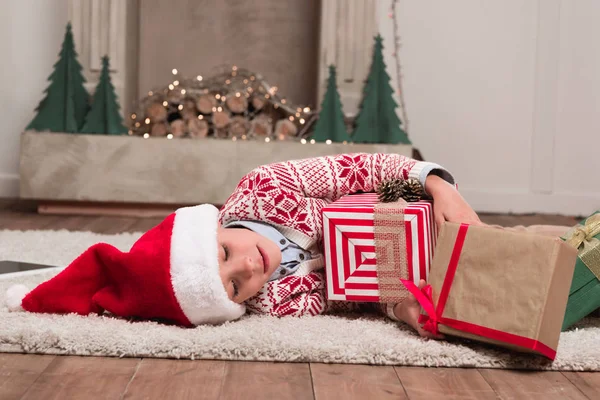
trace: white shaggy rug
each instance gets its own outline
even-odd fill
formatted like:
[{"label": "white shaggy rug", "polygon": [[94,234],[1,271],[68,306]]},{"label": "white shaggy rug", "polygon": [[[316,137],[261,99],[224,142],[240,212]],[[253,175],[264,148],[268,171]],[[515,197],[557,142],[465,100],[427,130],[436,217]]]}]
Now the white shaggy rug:
[{"label": "white shaggy rug", "polygon": [[[428,341],[420,338],[403,326],[379,317],[366,318],[357,316],[337,317],[327,316],[296,318],[277,318],[262,316],[245,316],[241,320],[219,326],[202,326],[191,330],[149,322],[129,322],[111,317],[66,315],[39,315],[27,313],[9,313],[4,305],[4,295],[8,286],[20,282],[31,288],[57,273],[58,268],[39,273],[0,277],[0,352],[14,352],[103,356],[275,361],[299,362],[352,363],[425,366],[509,368],[600,371],[600,318],[590,318],[568,332],[562,334],[556,360],[551,363],[538,356],[525,355],[460,340],[444,341]],[[88,232],[48,231],[16,231],[0,230],[0,260],[15,260],[65,266],[89,246],[100,241],[108,242],[123,250],[127,250],[140,234],[101,235]]]}]

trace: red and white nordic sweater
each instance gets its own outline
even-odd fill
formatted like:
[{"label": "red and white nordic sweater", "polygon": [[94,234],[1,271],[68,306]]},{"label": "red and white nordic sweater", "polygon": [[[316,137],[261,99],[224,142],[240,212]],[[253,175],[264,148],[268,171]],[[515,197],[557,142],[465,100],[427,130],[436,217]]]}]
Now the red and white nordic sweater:
[{"label": "red and white nordic sweater", "polygon": [[287,238],[312,253],[313,258],[302,263],[294,274],[265,284],[258,294],[245,302],[249,311],[277,316],[288,316],[318,315],[333,307],[326,299],[322,235],[322,221],[321,208],[345,195],[360,192],[372,192],[382,181],[390,179],[419,179],[424,185],[425,174],[434,169],[442,172],[445,179],[452,181],[452,177],[439,165],[415,160],[398,154],[368,154],[358,153],[320,157],[269,164],[256,168],[242,178],[235,190],[221,209],[220,221],[224,224],[237,220],[252,220],[266,222],[277,228]]}]

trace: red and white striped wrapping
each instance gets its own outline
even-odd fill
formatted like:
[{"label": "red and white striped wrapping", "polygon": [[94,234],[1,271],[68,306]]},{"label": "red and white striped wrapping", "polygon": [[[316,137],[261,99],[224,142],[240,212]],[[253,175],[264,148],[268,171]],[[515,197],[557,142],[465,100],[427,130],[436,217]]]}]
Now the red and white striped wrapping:
[{"label": "red and white striped wrapping", "polygon": [[[433,213],[433,205],[430,201],[386,203],[378,203],[377,194],[370,193],[345,196],[323,208],[324,243],[326,267],[328,299],[361,302],[398,302],[408,294],[400,279],[408,279],[418,284],[420,279],[427,279],[435,245],[436,234]],[[389,220],[385,210],[380,212],[383,207],[396,213]],[[388,233],[382,236],[380,227],[376,232],[376,226],[388,227]],[[391,251],[388,243],[392,243],[397,248]],[[390,265],[394,265],[395,271],[389,271]]]}]

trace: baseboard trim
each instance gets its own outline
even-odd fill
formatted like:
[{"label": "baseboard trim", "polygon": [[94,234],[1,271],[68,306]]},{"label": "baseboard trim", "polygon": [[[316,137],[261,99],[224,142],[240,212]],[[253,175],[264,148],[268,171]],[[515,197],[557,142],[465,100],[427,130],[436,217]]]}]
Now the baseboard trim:
[{"label": "baseboard trim", "polygon": [[0,174],[0,198],[15,198],[19,197],[19,175],[17,174],[11,175],[13,174]]},{"label": "baseboard trim", "polygon": [[513,192],[460,188],[461,193],[473,208],[476,212],[509,213],[521,214],[530,213],[541,213],[556,214],[568,216],[587,216],[600,209],[600,193],[576,194],[561,193],[547,194],[541,194],[525,192]]}]

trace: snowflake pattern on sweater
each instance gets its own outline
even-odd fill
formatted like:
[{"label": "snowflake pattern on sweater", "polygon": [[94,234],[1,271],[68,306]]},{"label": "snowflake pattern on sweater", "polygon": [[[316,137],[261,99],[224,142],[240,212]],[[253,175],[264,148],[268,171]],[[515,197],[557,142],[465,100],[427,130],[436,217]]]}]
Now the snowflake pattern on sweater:
[{"label": "snowflake pattern on sweater", "polygon": [[355,310],[360,305],[353,303],[327,302],[322,245],[322,221],[321,208],[345,195],[363,192],[372,192],[383,180],[396,179],[420,178],[420,172],[426,167],[443,169],[436,164],[421,162],[398,154],[377,154],[355,153],[288,161],[258,167],[243,177],[232,194],[221,209],[220,220],[222,224],[237,220],[253,220],[266,222],[278,228],[287,237],[301,247],[314,253],[316,258],[309,261],[293,275],[266,283],[257,295],[246,301],[248,311],[279,316],[316,315],[340,309],[347,311]]}]

